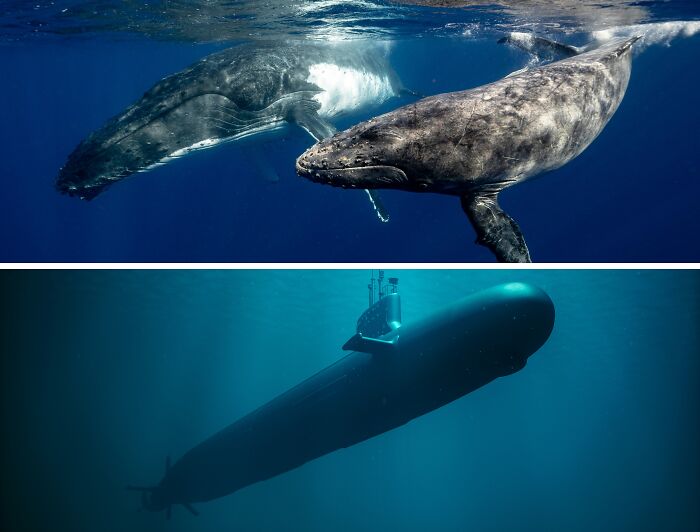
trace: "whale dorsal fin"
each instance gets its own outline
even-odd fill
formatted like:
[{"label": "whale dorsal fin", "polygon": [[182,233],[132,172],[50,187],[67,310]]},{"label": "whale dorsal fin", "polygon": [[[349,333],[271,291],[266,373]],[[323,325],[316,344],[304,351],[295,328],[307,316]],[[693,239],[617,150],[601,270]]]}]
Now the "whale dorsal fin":
[{"label": "whale dorsal fin", "polygon": [[528,33],[518,32],[513,32],[497,41],[500,44],[508,44],[516,47],[532,55],[540,60],[547,61],[552,61],[572,57],[579,54],[583,51],[576,47],[564,44]]},{"label": "whale dorsal fin", "polygon": [[531,260],[528,249],[521,231],[517,223],[500,208],[497,199],[497,193],[490,192],[465,195],[460,198],[462,206],[477,234],[476,242],[489,248],[495,255],[499,262],[520,263],[529,263]]}]

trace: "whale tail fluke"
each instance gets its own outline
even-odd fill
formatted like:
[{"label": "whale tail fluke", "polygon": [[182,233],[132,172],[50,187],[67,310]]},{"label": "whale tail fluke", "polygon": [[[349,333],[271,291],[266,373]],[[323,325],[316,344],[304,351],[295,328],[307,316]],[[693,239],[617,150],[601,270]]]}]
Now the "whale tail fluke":
[{"label": "whale tail fluke", "polygon": [[636,35],[626,40],[619,49],[619,52],[622,53],[628,50],[632,47],[632,45],[642,38],[642,35]]},{"label": "whale tail fluke", "polygon": [[523,50],[535,58],[540,61],[554,61],[571,57],[578,55],[584,51],[584,49],[569,45],[564,44],[528,33],[520,32],[512,32],[497,41],[500,44],[507,44]]},{"label": "whale tail fluke", "polygon": [[[579,47],[564,44],[528,33],[520,32],[512,32],[497,41],[500,44],[507,44],[515,47],[528,53],[538,62],[549,62],[564,59],[585,53],[593,50],[601,46],[600,42],[595,40],[583,46]],[[615,51],[618,56],[630,49],[633,44],[643,37],[642,35],[634,35],[622,43]]]}]

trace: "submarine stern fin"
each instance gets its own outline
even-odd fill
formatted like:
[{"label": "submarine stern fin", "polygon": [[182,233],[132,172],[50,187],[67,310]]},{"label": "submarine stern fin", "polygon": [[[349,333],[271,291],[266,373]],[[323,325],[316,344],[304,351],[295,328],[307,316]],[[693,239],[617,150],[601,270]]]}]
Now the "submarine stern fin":
[{"label": "submarine stern fin", "polygon": [[[170,521],[172,514],[172,506],[175,504],[180,504],[196,517],[200,514],[189,502],[174,502],[168,497],[164,497],[163,490],[163,481],[161,484],[156,486],[139,486],[129,485],[125,487],[129,491],[140,492],[142,497],[141,504],[141,510],[153,512],[165,511],[166,520]],[[171,467],[171,459],[168,454],[165,461],[165,479],[168,475]]]}]

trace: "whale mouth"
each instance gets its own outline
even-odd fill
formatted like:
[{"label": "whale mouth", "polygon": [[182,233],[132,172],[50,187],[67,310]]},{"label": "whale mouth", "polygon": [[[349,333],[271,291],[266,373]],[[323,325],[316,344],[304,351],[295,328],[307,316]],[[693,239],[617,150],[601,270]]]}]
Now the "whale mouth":
[{"label": "whale mouth", "polygon": [[103,192],[108,187],[110,183],[90,185],[80,185],[58,179],[55,184],[56,189],[61,193],[73,197],[77,197],[83,200],[89,201],[93,199]]},{"label": "whale mouth", "polygon": [[392,166],[384,165],[361,166],[337,168],[317,167],[300,157],[296,163],[297,174],[308,179],[313,182],[344,188],[396,188],[408,182],[406,174],[400,169]]}]

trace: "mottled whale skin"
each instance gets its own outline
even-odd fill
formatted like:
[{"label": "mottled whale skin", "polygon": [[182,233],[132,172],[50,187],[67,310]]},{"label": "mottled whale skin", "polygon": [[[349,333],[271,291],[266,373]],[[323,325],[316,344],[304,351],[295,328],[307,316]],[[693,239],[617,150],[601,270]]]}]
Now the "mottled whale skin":
[{"label": "mottled whale skin", "polygon": [[403,91],[399,79],[386,60],[386,48],[381,44],[278,42],[280,43],[241,45],[212,54],[180,72],[165,78],[150,89],[139,100],[80,143],[61,170],[56,185],[60,192],[90,200],[111,185],[135,173],[150,169],[194,150],[280,128],[288,123],[298,124],[318,140],[336,132],[329,119],[339,114],[351,112],[364,106],[381,103]]},{"label": "mottled whale skin", "polygon": [[497,200],[500,191],[537,175],[560,167],[584,151],[605,127],[623,99],[631,72],[631,47],[635,39],[612,41],[596,49],[540,67],[517,72],[496,82],[469,90],[432,96],[357,125],[315,145],[297,159],[297,173],[314,181],[341,187],[388,188],[420,192],[433,192],[460,196],[463,207],[477,233],[477,242],[490,248],[501,262],[530,262],[530,255],[519,227],[499,206]]}]

